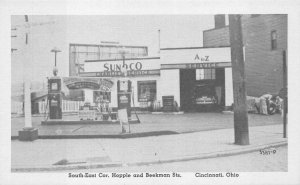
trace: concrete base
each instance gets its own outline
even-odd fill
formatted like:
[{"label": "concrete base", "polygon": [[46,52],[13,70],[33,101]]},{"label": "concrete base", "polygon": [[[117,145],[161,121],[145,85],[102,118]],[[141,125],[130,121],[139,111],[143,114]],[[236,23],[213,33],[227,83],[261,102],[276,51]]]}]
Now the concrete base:
[{"label": "concrete base", "polygon": [[18,137],[20,141],[33,141],[37,139],[38,139],[38,129],[36,128],[32,128],[34,127],[26,128],[26,127],[22,129],[24,130],[19,131],[19,137]]}]

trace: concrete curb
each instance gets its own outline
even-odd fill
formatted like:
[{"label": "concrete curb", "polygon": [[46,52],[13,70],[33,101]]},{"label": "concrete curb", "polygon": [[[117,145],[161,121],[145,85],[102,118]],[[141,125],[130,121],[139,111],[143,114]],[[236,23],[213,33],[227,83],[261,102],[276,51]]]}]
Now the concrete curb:
[{"label": "concrete curb", "polygon": [[[120,121],[118,120],[113,120],[115,121],[109,120],[75,120],[49,120],[47,121],[41,121],[41,125],[79,125],[77,124],[83,125],[81,124],[88,125],[106,125],[110,124],[110,125],[114,124],[115,125],[119,125],[120,123]],[[139,124],[141,123],[140,120],[136,119],[132,119],[134,120],[129,120],[129,123],[132,124]]]},{"label": "concrete curb", "polygon": [[148,165],[159,164],[177,162],[181,162],[185,161],[196,160],[212,158],[223,157],[236,155],[248,153],[257,151],[261,149],[265,149],[275,147],[285,146],[288,145],[287,141],[281,141],[283,142],[278,142],[260,145],[255,146],[247,148],[231,150],[227,151],[221,151],[203,154],[194,155],[175,158],[172,159],[148,161],[143,162],[121,163],[115,163],[97,164],[93,164],[62,166],[45,167],[29,168],[11,168],[11,172],[32,172],[55,171],[76,170],[84,170],[101,168],[105,168],[131,166],[139,166]]},{"label": "concrete curb", "polygon": [[153,112],[150,114],[159,115],[181,115],[185,113],[182,111],[178,111],[180,112]]},{"label": "concrete curb", "polygon": [[[179,134],[178,132],[172,131],[153,131],[151,132],[146,132],[132,133],[116,134],[98,135],[40,135],[39,134],[38,139],[83,139],[100,138],[119,139],[135,138],[142,137],[148,137],[155,136],[168,135]],[[19,136],[11,136],[11,140],[18,140],[19,138]]]}]

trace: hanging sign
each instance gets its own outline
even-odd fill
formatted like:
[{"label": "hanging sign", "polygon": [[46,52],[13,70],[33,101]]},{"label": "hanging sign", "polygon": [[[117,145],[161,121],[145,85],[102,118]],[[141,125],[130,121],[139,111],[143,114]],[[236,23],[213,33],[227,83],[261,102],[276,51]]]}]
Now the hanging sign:
[{"label": "hanging sign", "polygon": [[112,86],[113,86],[113,82],[112,81],[108,79],[96,78],[92,78],[74,77],[64,77],[63,80],[64,85],[69,89],[89,89],[105,91],[110,91]]}]

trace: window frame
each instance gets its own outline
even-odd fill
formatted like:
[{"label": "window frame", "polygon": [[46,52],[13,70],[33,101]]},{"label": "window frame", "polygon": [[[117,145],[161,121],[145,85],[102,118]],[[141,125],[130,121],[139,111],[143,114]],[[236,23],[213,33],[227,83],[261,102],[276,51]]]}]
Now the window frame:
[{"label": "window frame", "polygon": [[[196,69],[196,78],[195,76],[196,81],[211,80],[215,80],[216,78],[216,69],[214,68],[202,68],[198,69]],[[199,80],[198,78],[198,74],[199,75]],[[197,70],[199,71],[199,74],[198,73]],[[209,69],[209,73],[208,71]]]},{"label": "window frame", "polygon": [[[138,102],[144,102],[155,101],[153,100],[157,99],[157,81],[155,80],[146,80],[142,81],[137,81],[137,98]],[[149,83],[154,83],[155,85],[155,95],[152,101],[151,99],[146,101],[141,101],[142,98],[140,98],[140,89],[142,84],[146,84]]]},{"label": "window frame", "polygon": [[[271,33],[271,50],[274,51],[272,50],[277,50],[278,47],[277,42],[278,35],[276,30],[272,30]],[[275,39],[273,39],[273,34],[275,34]]]}]

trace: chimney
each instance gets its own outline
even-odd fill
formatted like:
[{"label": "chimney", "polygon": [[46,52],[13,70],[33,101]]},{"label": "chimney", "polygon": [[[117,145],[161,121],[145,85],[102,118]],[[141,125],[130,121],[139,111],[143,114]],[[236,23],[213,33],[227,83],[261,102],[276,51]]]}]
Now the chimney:
[{"label": "chimney", "polygon": [[215,29],[221,28],[225,27],[225,14],[216,14],[218,15],[214,15],[215,23]]}]

